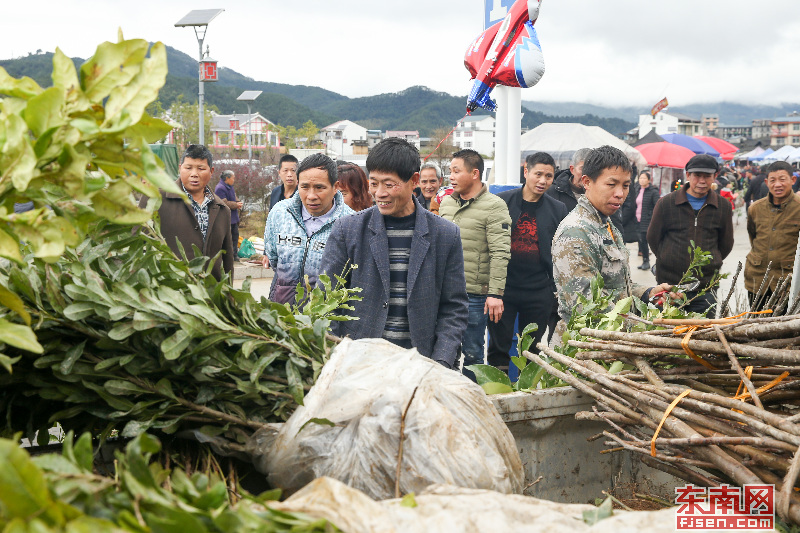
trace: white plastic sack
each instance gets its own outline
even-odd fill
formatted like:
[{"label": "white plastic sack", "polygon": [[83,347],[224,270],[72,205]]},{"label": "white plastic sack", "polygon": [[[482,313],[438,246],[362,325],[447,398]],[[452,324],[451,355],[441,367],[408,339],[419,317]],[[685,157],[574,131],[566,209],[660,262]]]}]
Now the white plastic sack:
[{"label": "white plastic sack", "polygon": [[469,489],[434,484],[413,497],[417,507],[401,506],[401,500],[374,501],[362,493],[329,478],[322,478],[316,480],[283,502],[270,503],[269,507],[290,512],[304,513],[315,518],[324,518],[348,533],[462,533],[499,532],[532,533],[552,532],[557,533],[673,533],[675,529],[675,508],[656,511],[629,512],[614,510],[613,515],[590,526],[583,521],[583,512],[596,509],[593,505],[558,503],[526,496],[502,494],[493,491]]},{"label": "white plastic sack", "polygon": [[[345,339],[334,351],[315,385],[306,396],[303,407],[298,408],[276,436],[261,431],[250,440],[249,451],[258,470],[267,474],[271,484],[290,492],[297,491],[315,478],[326,476],[337,479],[375,499],[394,497],[402,414],[417,387],[405,420],[405,434],[400,483],[401,493],[418,492],[433,483],[444,483],[461,487],[490,489],[504,493],[522,493],[524,473],[514,439],[482,389],[460,374],[422,356],[415,350],[406,350],[381,339],[351,340]],[[313,419],[328,419],[335,427],[308,421]]]}]

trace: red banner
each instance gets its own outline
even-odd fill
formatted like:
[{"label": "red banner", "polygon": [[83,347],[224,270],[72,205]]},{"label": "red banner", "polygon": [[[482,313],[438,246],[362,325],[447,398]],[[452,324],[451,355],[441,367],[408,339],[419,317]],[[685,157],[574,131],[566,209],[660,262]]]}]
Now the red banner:
[{"label": "red banner", "polygon": [[655,104],[651,110],[651,117],[655,117],[657,113],[658,113],[667,107],[669,106],[668,101],[666,97],[665,97],[656,104]]}]

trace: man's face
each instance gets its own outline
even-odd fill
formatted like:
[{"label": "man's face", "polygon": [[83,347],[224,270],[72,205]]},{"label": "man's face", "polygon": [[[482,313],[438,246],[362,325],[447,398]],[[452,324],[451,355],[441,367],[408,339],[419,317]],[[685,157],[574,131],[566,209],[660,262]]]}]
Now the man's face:
[{"label": "man's face", "polygon": [[232,186],[234,185],[235,179],[235,174],[231,174],[228,178],[224,180],[227,185]]},{"label": "man's face", "polygon": [[480,180],[478,169],[470,170],[466,167],[464,160],[460,158],[454,158],[450,164],[450,183],[453,188],[453,192],[461,195],[464,193],[470,193]]},{"label": "man's face", "polygon": [[777,170],[769,173],[766,180],[767,188],[772,195],[774,200],[778,200],[781,201],[789,197],[793,192],[792,187],[795,180],[794,176],[790,175],[786,170]]},{"label": "man's face", "polygon": [[425,168],[420,173],[420,187],[424,197],[429,200],[433,198],[436,194],[440,185],[440,182],[436,175],[436,171],[431,168]]},{"label": "man's face", "polygon": [[297,163],[288,161],[282,163],[279,170],[279,176],[285,188],[293,188],[297,186],[297,178],[296,174],[297,170]]},{"label": "man's face", "polygon": [[529,193],[533,198],[533,202],[538,201],[541,197],[552,184],[554,177],[554,167],[546,164],[538,163],[531,167],[526,166],[524,170],[525,183],[525,187]]},{"label": "man's face", "polygon": [[213,172],[213,168],[209,166],[206,159],[194,159],[186,156],[180,168],[180,179],[187,192],[193,195],[202,193],[210,181]]},{"label": "man's face", "polygon": [[299,177],[299,194],[302,203],[310,214],[316,217],[322,216],[330,211],[333,205],[336,189],[330,182],[327,171],[319,168],[312,168],[303,171]]},{"label": "man's face", "polygon": [[385,216],[400,217],[408,216],[415,212],[415,205],[412,197],[414,189],[419,185],[420,179],[419,173],[415,173],[408,182],[404,182],[395,172],[371,171],[369,175],[369,187],[380,213]]},{"label": "man's face", "polygon": [[594,181],[584,175],[582,179],[586,197],[595,208],[604,215],[609,216],[614,214],[619,210],[628,194],[630,185],[630,172],[626,171],[619,167],[612,167],[603,170],[599,177]]},{"label": "man's face", "polygon": [[582,187],[582,181],[584,161],[580,161],[577,165],[570,165],[570,171],[572,174],[572,182],[575,187]]},{"label": "man's face", "polygon": [[706,196],[711,189],[711,186],[715,178],[715,174],[702,172],[689,172],[687,175],[687,181],[689,184],[688,193],[698,198]]}]

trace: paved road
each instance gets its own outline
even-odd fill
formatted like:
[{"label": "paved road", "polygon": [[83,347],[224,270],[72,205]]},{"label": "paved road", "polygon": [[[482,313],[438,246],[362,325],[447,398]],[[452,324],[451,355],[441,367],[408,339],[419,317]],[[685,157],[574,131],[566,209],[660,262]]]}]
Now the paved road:
[{"label": "paved road", "polygon": [[[724,299],[730,290],[732,278],[740,261],[744,267],[746,257],[750,250],[750,245],[746,227],[746,217],[742,209],[742,212],[734,215],[734,245],[732,251],[722,264],[722,273],[729,273],[729,279],[721,281],[719,295],[720,300]],[[634,283],[649,285],[655,285],[655,277],[648,271],[642,271],[635,268],[641,265],[641,260],[638,256],[638,246],[635,242],[627,245],[630,255],[631,276]],[[738,277],[734,294],[729,303],[731,309],[740,312],[747,310],[747,294],[744,288],[743,273]],[[654,264],[654,258],[651,251],[651,264]]]},{"label": "paved road", "polygon": [[[734,248],[723,264],[722,273],[730,273],[731,279],[736,271],[737,263],[741,261],[743,265],[750,246],[746,228],[746,219],[743,212],[734,216]],[[627,245],[631,257],[630,261],[632,280],[636,283],[650,286],[655,284],[655,277],[648,271],[641,271],[636,268],[641,264],[641,260],[638,256],[638,246],[635,242]],[[265,271],[267,277],[252,280],[251,291],[257,300],[262,296],[267,297],[269,293],[269,288],[272,281],[272,270]],[[744,276],[740,274],[734,295],[731,300],[730,307],[734,310],[743,311],[747,309],[747,299],[742,280]],[[722,280],[720,293],[722,299],[727,295],[731,285],[731,280]],[[240,288],[243,280],[234,280],[234,286]],[[652,263],[655,258],[651,258]]]}]

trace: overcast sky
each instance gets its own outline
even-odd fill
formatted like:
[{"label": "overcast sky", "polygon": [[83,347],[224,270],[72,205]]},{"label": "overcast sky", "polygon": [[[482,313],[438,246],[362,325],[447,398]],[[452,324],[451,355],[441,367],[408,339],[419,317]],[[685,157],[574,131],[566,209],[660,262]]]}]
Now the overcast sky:
[{"label": "overcast sky", "polygon": [[[63,0],[5,1],[0,26],[0,59],[18,57],[37,50],[52,51],[58,46],[68,55],[87,58],[101,41],[115,41],[119,26],[127,37],[159,41],[197,57],[197,42],[191,28],[176,28],[173,24],[193,9],[222,8],[226,9],[210,24],[206,42],[220,66],[228,67],[257,80],[318,86],[352,97],[398,91],[417,84],[456,95],[467,95],[471,84],[462,59],[467,46],[483,29],[484,0],[212,0],[205,2],[178,0]],[[523,92],[523,100],[572,101],[610,105],[651,105],[666,95],[673,105],[725,100],[746,103],[800,102],[800,69],[795,58],[800,48],[800,2],[796,0],[762,0],[758,3],[741,0],[543,0],[537,27],[545,56],[546,73],[540,84]]]}]

